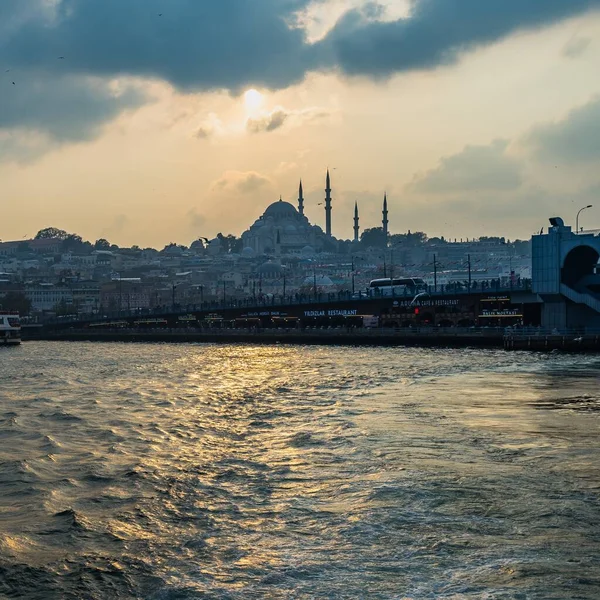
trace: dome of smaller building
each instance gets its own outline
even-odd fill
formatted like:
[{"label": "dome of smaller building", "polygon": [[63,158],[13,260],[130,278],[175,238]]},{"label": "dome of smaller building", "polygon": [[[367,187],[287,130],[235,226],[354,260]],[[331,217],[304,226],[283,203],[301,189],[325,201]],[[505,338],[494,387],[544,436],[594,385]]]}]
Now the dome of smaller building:
[{"label": "dome of smaller building", "polygon": [[264,217],[272,217],[278,219],[289,217],[297,217],[298,213],[295,207],[291,204],[282,200],[278,200],[280,201],[273,203],[265,210]]},{"label": "dome of smaller building", "polygon": [[290,234],[294,234],[297,232],[297,228],[294,225],[290,224],[286,226],[285,225],[284,232]]},{"label": "dome of smaller building", "polygon": [[308,246],[303,247],[301,251],[301,255],[304,257],[311,257],[315,254],[315,250],[312,246],[306,245]]},{"label": "dome of smaller building", "polygon": [[283,269],[280,263],[269,261],[260,266],[257,270],[259,274],[267,276],[267,275],[276,276],[282,273]]},{"label": "dome of smaller building", "polygon": [[249,247],[244,247],[241,253],[242,258],[252,258],[255,256],[255,252],[253,248]]}]

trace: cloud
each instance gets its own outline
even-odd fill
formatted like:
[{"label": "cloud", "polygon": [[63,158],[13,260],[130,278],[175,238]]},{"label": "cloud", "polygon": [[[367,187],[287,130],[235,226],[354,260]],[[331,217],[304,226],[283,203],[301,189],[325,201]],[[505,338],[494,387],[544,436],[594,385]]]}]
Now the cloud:
[{"label": "cloud", "polygon": [[264,114],[257,118],[249,118],[246,123],[247,130],[252,133],[271,132],[280,128],[287,123],[293,126],[299,126],[305,123],[328,117],[331,113],[328,110],[316,107],[299,110],[289,110],[282,107],[277,107],[270,112]]},{"label": "cloud", "polygon": [[[109,82],[130,79],[167,81],[180,91],[228,90],[238,93],[251,86],[279,90],[302,80],[309,72],[333,70],[348,75],[364,75],[376,78],[416,69],[431,69],[456,62],[463,53],[493,43],[518,31],[539,28],[600,6],[600,0],[413,0],[408,18],[391,18],[376,1],[364,3],[362,9],[348,10],[318,42],[311,43],[300,19],[315,2],[327,6],[332,0],[126,0],[1,0],[0,5],[0,66],[2,107],[0,129],[24,128],[46,134],[56,142],[85,140],[97,135],[102,124],[115,118],[122,111],[150,100],[133,87],[116,95]],[[281,109],[247,124],[251,131],[275,131],[294,119],[302,122],[302,115]],[[201,124],[196,132],[199,137],[214,135],[212,129]]]},{"label": "cloud", "polygon": [[545,163],[566,164],[595,163],[600,160],[600,96],[594,98],[585,105],[574,109],[561,121],[541,125],[535,128],[523,138],[522,143],[531,153],[538,160]]},{"label": "cloud", "polygon": [[439,165],[435,168],[415,177],[409,185],[409,189],[418,193],[437,194],[477,191],[507,191],[519,188],[523,180],[520,166],[517,160],[507,155],[506,150],[509,143],[505,140],[497,140],[486,146],[466,146],[460,153],[442,158]]},{"label": "cloud", "polygon": [[[31,4],[29,17],[22,26],[0,41],[0,53],[8,61],[21,68],[42,68],[46,71],[61,73],[66,69],[71,72],[109,77],[125,74],[167,80],[181,90],[238,89],[250,83],[267,87],[281,87],[302,79],[309,63],[309,50],[303,30],[289,26],[294,14],[308,4],[308,0],[221,0],[213,2],[200,2],[196,0],[127,0],[57,0],[53,18]],[[66,56],[64,61],[54,61],[57,56]]]},{"label": "cloud", "polygon": [[194,136],[199,139],[207,139],[224,132],[223,124],[216,114],[211,113],[198,127],[194,133]]},{"label": "cloud", "polygon": [[253,193],[266,188],[272,187],[274,183],[267,177],[254,171],[245,172],[235,171],[227,171],[216,181],[211,186],[211,190],[215,192],[240,194],[244,195]]},{"label": "cloud", "polygon": [[372,14],[359,10],[348,11],[321,42],[324,55],[328,55],[330,66],[352,75],[388,76],[396,72],[434,68],[456,62],[462,54],[482,46],[494,43],[518,31],[540,28],[591,9],[600,7],[600,0],[414,0],[409,18],[385,22],[374,19]]},{"label": "cloud", "polygon": [[[95,136],[105,122],[112,119],[124,110],[137,107],[146,102],[147,97],[137,86],[106,81],[98,78],[66,76],[54,78],[42,73],[33,78],[24,76],[19,72],[8,72],[0,83],[2,89],[2,108],[0,112],[0,132],[11,136],[13,143],[7,148],[16,150],[14,156],[0,149],[0,158],[17,158],[25,153],[30,159],[59,143],[89,140]],[[36,138],[36,143],[31,143],[31,138]]]},{"label": "cloud", "polygon": [[591,39],[584,37],[572,37],[565,45],[562,51],[562,55],[567,58],[574,59],[579,57],[587,50],[591,43]]},{"label": "cloud", "polygon": [[[300,26],[302,13],[315,3],[311,0],[221,0],[212,2],[193,0],[127,0],[55,0],[50,4],[40,0],[10,1],[7,13],[20,15],[16,23],[0,40],[0,55],[13,66],[60,74],[67,72],[111,78],[125,74],[142,77],[163,79],[184,90],[243,89],[251,85],[280,89],[302,80],[308,71],[335,68],[347,74],[379,75],[414,69],[427,69],[452,62],[463,52],[498,41],[516,31],[538,28],[600,6],[599,0],[413,0],[409,18],[387,19],[380,2],[365,2],[362,9],[348,10],[318,43],[309,43],[306,30]],[[65,55],[65,61],[54,59]]]}]

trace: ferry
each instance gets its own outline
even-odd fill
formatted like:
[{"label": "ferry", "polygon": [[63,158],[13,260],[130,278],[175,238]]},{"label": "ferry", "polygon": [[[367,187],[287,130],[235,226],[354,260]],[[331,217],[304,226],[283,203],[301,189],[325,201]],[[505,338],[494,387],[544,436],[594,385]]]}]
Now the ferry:
[{"label": "ferry", "polygon": [[17,345],[21,343],[21,325],[19,315],[18,313],[10,312],[4,312],[0,310],[0,346],[5,345]]}]

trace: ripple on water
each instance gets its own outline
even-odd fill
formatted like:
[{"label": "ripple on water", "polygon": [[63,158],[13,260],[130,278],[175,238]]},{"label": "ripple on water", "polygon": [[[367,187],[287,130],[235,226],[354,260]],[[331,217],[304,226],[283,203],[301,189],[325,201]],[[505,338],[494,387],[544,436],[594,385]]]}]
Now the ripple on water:
[{"label": "ripple on water", "polygon": [[599,598],[600,586],[594,567],[600,558],[600,469],[598,459],[600,361],[595,358],[504,353],[496,351],[352,348],[29,343],[3,357],[0,433],[3,454],[0,469],[0,596],[41,598],[143,598],[153,600],[199,598],[299,598],[466,598]]}]

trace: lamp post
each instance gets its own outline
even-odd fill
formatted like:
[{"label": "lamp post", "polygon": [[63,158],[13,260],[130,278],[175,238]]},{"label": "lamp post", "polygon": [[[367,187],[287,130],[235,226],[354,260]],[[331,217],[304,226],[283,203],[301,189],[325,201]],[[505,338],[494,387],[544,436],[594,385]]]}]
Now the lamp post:
[{"label": "lamp post", "polygon": [[467,258],[468,272],[468,279],[469,293],[471,293],[472,274],[471,273],[471,258],[469,253]]},{"label": "lamp post", "polygon": [[593,207],[593,205],[588,205],[584,207],[583,207],[577,212],[576,221],[576,233],[579,234],[579,216],[582,211]]},{"label": "lamp post", "polygon": [[434,292],[438,293],[437,292],[437,260],[435,252],[433,256],[434,277]]}]

